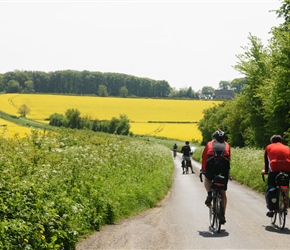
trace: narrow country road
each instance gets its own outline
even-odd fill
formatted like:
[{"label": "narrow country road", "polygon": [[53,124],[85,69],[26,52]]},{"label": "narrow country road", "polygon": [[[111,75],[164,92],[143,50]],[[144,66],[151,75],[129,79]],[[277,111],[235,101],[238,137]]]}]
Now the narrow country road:
[{"label": "narrow country road", "polygon": [[112,225],[104,226],[102,230],[81,241],[77,246],[76,250],[117,249],[290,249],[290,219],[288,214],[285,230],[279,230],[273,227],[270,222],[270,218],[266,217],[266,209],[264,196],[238,184],[234,181],[229,182],[228,189],[228,204],[226,217],[227,223],[223,225],[220,234],[214,233],[209,229],[208,222],[208,210],[204,203],[206,197],[206,193],[203,184],[199,179],[199,174],[200,164],[193,161],[194,169],[197,174],[182,175],[180,164],[181,160],[180,153],[175,160],[175,170],[173,187],[165,199],[156,207],[148,210],[140,215],[120,221],[117,225]]}]

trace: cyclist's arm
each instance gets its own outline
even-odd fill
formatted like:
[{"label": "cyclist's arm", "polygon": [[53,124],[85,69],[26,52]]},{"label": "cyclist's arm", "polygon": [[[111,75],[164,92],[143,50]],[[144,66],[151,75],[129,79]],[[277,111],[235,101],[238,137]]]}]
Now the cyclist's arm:
[{"label": "cyclist's arm", "polygon": [[202,172],[205,172],[206,168],[207,154],[208,149],[208,145],[207,143],[203,151],[202,158],[202,169],[201,167]]},{"label": "cyclist's arm", "polygon": [[268,173],[269,169],[269,161],[267,152],[267,148],[266,147],[264,154],[264,171],[262,172],[267,173]]}]

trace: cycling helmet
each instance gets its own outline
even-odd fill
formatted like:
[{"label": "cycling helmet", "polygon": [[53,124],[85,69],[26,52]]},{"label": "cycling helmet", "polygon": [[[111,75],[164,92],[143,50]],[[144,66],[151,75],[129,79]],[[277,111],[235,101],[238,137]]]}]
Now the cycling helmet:
[{"label": "cycling helmet", "polygon": [[271,143],[282,142],[282,137],[279,135],[273,135],[270,139],[270,141]]},{"label": "cycling helmet", "polygon": [[218,139],[224,139],[225,135],[225,133],[223,131],[219,130],[218,130],[214,132],[212,136],[213,138]]},{"label": "cycling helmet", "polygon": [[185,144],[188,145],[189,145],[189,141],[186,141]]}]

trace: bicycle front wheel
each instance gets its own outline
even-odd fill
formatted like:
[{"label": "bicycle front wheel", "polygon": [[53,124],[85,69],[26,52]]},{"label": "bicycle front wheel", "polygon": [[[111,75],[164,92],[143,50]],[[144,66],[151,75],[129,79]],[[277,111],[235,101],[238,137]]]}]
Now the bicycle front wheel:
[{"label": "bicycle front wheel", "polygon": [[213,228],[215,219],[215,215],[213,207],[213,205],[210,205],[209,208],[209,219],[210,227]]},{"label": "bicycle front wheel", "polygon": [[277,216],[277,212],[275,209],[273,216],[272,218],[271,216],[271,224],[273,224],[274,225],[276,221]]}]

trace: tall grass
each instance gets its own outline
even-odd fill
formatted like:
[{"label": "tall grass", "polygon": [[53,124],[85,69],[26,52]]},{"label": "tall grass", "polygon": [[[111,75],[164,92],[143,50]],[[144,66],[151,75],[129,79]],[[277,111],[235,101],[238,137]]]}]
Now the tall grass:
[{"label": "tall grass", "polygon": [[[264,194],[266,187],[266,183],[262,181],[260,172],[264,167],[264,151],[262,150],[247,148],[231,148],[231,163],[230,176],[235,180],[242,184],[247,186],[254,190]],[[201,158],[204,147],[198,147],[193,154],[193,158],[201,163]]]},{"label": "tall grass", "polygon": [[170,150],[155,142],[133,139],[126,137],[112,136],[84,131],[64,130],[60,133],[47,133],[32,131],[31,135],[24,138],[15,137],[9,140],[0,135],[0,167],[1,171],[0,182],[0,249],[73,249],[81,236],[94,230],[99,230],[103,224],[112,224],[125,217],[136,214],[145,209],[152,207],[165,196],[172,184],[173,169],[173,163]]}]

